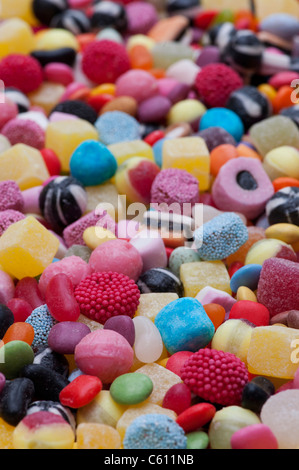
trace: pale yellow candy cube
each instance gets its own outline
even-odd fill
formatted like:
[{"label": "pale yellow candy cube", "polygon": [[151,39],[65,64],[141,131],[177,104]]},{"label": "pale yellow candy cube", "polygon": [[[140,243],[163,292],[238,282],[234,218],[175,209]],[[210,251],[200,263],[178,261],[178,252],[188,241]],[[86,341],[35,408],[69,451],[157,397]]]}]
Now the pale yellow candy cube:
[{"label": "pale yellow candy cube", "polygon": [[78,449],[119,449],[121,445],[121,438],[117,430],[114,428],[105,424],[93,423],[82,423],[76,428],[77,446]]},{"label": "pale yellow candy cube", "polygon": [[28,94],[28,97],[32,106],[40,107],[44,110],[47,115],[49,115],[53,108],[59,103],[61,98],[65,91],[65,87],[63,85],[49,82],[44,82],[38,89]]},{"label": "pale yellow candy cube", "polygon": [[35,186],[40,186],[44,181],[48,179],[50,175],[40,152],[35,148],[22,144],[17,144],[0,154],[0,181],[11,180],[15,181],[22,191]]},{"label": "pale yellow candy cube", "polygon": [[108,148],[112,154],[113,154],[117,161],[118,165],[120,165],[130,158],[135,157],[143,157],[148,159],[154,161],[154,154],[151,146],[145,142],[141,140],[134,140],[132,141],[124,142],[113,144],[108,146]]},{"label": "pale yellow candy cube", "polygon": [[84,423],[94,423],[105,424],[114,428],[115,428],[117,423],[127,408],[127,406],[121,405],[115,402],[112,397],[109,390],[102,390],[89,404],[85,406],[78,409],[77,416],[77,425]]},{"label": "pale yellow candy cube", "polygon": [[163,144],[162,163],[162,169],[174,168],[178,169],[185,170],[194,176],[198,180],[200,191],[208,190],[210,186],[210,156],[209,151],[205,142],[201,137],[183,137],[173,139],[165,140]]},{"label": "pale yellow candy cube", "polygon": [[159,365],[155,363],[151,363],[145,365],[138,369],[137,369],[135,373],[141,373],[146,375],[152,380],[153,384],[153,390],[146,402],[154,404],[161,406],[166,392],[174,385],[182,382],[181,378],[177,375],[164,367]]},{"label": "pale yellow candy cube", "polygon": [[98,133],[95,127],[87,121],[79,119],[71,120],[66,120],[50,123],[47,128],[46,133],[46,148],[51,148],[57,155],[61,163],[63,172],[69,172],[69,167],[70,159],[73,153],[80,144],[86,140],[98,140]]},{"label": "pale yellow candy cube", "polygon": [[92,226],[94,227],[89,227],[84,231],[83,235],[83,239],[86,245],[87,246],[92,250],[93,250],[102,244],[110,240],[116,239],[116,235],[109,230],[108,230],[102,227]]},{"label": "pale yellow candy cube", "polygon": [[0,16],[2,19],[19,18],[25,21],[31,25],[34,26],[38,25],[39,23],[33,12],[32,5],[32,0],[0,0]]},{"label": "pale yellow candy cube", "polygon": [[144,316],[148,318],[154,322],[156,315],[167,305],[174,300],[178,299],[178,295],[174,293],[151,293],[147,294],[140,294],[139,305],[135,316]]},{"label": "pale yellow candy cube", "polygon": [[[31,28],[26,22],[21,19],[16,17],[16,18],[7,19],[0,24],[0,59],[7,56],[11,54],[28,54],[33,51],[34,47],[34,35]],[[0,4],[0,18],[2,18],[1,11],[1,1]]]},{"label": "pale yellow candy cube", "polygon": [[184,287],[184,292],[186,297],[194,297],[205,287],[209,286],[222,291],[226,292],[231,295],[232,293],[230,286],[230,278],[225,265],[222,261],[201,261],[199,262],[195,262],[182,264],[180,268],[180,277]]},{"label": "pale yellow candy cube", "polygon": [[59,246],[59,242],[57,238],[32,216],[29,216],[9,226],[0,238],[0,263],[4,271],[19,279],[26,277],[35,277],[41,274],[47,266],[51,264]]},{"label": "pale yellow candy cube", "polygon": [[126,431],[128,427],[134,420],[140,416],[148,414],[162,414],[167,416],[174,420],[175,420],[177,416],[175,412],[171,410],[162,407],[158,405],[146,403],[141,404],[132,406],[125,411],[117,423],[116,429],[120,435],[122,440],[124,439]]},{"label": "pale yellow candy cube", "polygon": [[273,325],[273,326],[258,327],[253,329],[247,357],[248,367],[249,372],[259,375],[284,379],[293,379],[298,368],[299,364],[299,330],[282,326]]},{"label": "pale yellow candy cube", "polygon": [[109,215],[114,219],[112,220],[117,220],[118,212],[118,198],[119,194],[115,186],[111,183],[108,182],[100,185],[85,187],[87,195],[87,201],[86,214],[102,207],[106,210]]}]

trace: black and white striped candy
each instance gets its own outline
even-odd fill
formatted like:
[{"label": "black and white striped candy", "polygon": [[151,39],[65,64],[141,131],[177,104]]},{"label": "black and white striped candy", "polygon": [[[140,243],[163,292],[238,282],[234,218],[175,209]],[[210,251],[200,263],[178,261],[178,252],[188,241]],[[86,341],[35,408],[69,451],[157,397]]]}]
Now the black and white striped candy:
[{"label": "black and white striped candy", "polygon": [[50,27],[55,28],[60,28],[65,29],[76,35],[89,32],[91,29],[91,23],[89,19],[83,11],[69,9],[60,14],[55,16],[50,23]]},{"label": "black and white striped candy", "polygon": [[67,408],[63,406],[59,402],[44,400],[40,400],[31,403],[28,408],[26,414],[27,416],[37,412],[44,411],[49,412],[62,417],[70,425],[74,430],[76,425],[75,423],[75,419],[71,411]]},{"label": "black and white striped candy", "polygon": [[36,18],[44,25],[49,26],[54,16],[58,15],[64,11],[68,8],[68,4],[67,0],[33,0],[32,6],[33,12]]},{"label": "black and white striped candy", "polygon": [[276,192],[268,202],[266,206],[266,213],[270,225],[281,223],[287,223],[299,226],[299,187],[286,187]]},{"label": "black and white striped candy", "polygon": [[219,51],[224,51],[233,38],[237,31],[233,24],[229,22],[225,22],[217,25],[211,28],[203,35],[202,42],[203,46],[216,46],[221,50]]},{"label": "black and white striped candy", "polygon": [[176,293],[179,297],[183,297],[183,287],[181,282],[179,278],[173,274],[170,270],[162,268],[152,268],[141,275],[137,283],[139,289],[142,294],[151,293]]},{"label": "black and white striped candy", "polygon": [[240,72],[246,73],[248,72],[252,73],[258,70],[261,66],[264,49],[264,45],[257,37],[254,33],[248,30],[240,30],[233,34],[223,54],[222,59]]},{"label": "black and white striped candy", "polygon": [[15,103],[18,107],[20,113],[29,111],[30,106],[30,102],[27,96],[18,89],[13,87],[9,87],[5,89],[5,96],[11,101]]},{"label": "black and white striped candy", "polygon": [[44,187],[40,195],[39,202],[41,212],[46,221],[49,223],[55,232],[60,233],[69,225],[79,219],[83,214],[86,208],[87,202],[87,194],[83,186],[79,181],[72,177],[61,176],[54,179]]},{"label": "black and white striped candy", "polygon": [[95,31],[99,31],[100,29],[110,27],[115,29],[119,31],[124,31],[127,29],[128,21],[126,11],[124,7],[121,3],[116,3],[112,1],[108,1],[104,0],[105,1],[95,2],[92,8],[91,23],[92,27]]},{"label": "black and white striped candy", "polygon": [[266,96],[259,92],[255,87],[251,86],[245,86],[235,91],[231,94],[226,106],[228,108],[236,113],[241,119],[244,125],[246,131],[253,125],[260,121],[270,117],[272,111],[272,107],[269,101]]}]

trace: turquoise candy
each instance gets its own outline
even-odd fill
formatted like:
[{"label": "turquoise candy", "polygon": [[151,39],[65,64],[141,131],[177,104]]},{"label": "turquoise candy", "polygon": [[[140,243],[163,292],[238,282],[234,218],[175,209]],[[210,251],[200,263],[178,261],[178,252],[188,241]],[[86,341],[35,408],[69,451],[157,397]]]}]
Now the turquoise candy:
[{"label": "turquoise candy", "polygon": [[154,158],[155,162],[160,168],[162,167],[163,151],[163,146],[166,139],[167,138],[162,138],[155,143],[152,148],[154,154]]},{"label": "turquoise candy", "polygon": [[234,112],[228,109],[224,108],[213,108],[205,112],[200,121],[199,131],[202,131],[211,127],[220,127],[226,130],[230,134],[232,135],[237,142],[240,142],[243,136],[245,131],[243,123],[239,116]]},{"label": "turquoise candy", "polygon": [[216,217],[199,227],[194,233],[194,245],[201,260],[212,261],[222,260],[234,253],[248,240],[248,231],[241,218],[236,214],[232,212],[226,212]]},{"label": "turquoise candy", "polygon": [[254,264],[250,264],[242,267],[235,272],[231,278],[230,285],[232,292],[236,293],[239,287],[243,286],[247,287],[253,291],[257,289],[258,284],[262,267],[262,265]]},{"label": "turquoise candy", "polygon": [[180,266],[185,263],[196,262],[200,261],[200,258],[196,250],[190,248],[184,247],[178,247],[173,250],[170,256],[169,261],[169,267],[172,272],[178,277],[180,276]]},{"label": "turquoise candy", "polygon": [[128,374],[123,374],[114,380],[110,388],[110,392],[111,396],[115,402],[125,405],[134,405],[142,402],[148,398],[152,392],[153,388],[153,382],[147,375],[139,373],[126,373]]},{"label": "turquoise candy", "polygon": [[103,144],[94,140],[86,140],[79,145],[72,155],[70,162],[70,169],[72,176],[82,183],[85,186],[94,186],[99,185],[107,181],[114,176],[117,169],[117,163],[115,158],[108,148]]},{"label": "turquoise candy", "polygon": [[5,375],[6,379],[9,380],[16,378],[24,367],[33,363],[34,357],[34,353],[32,349],[26,342],[16,340],[6,343],[1,349],[0,372]]},{"label": "turquoise candy", "polygon": [[209,443],[209,438],[207,434],[205,432],[201,431],[197,431],[189,433],[186,435],[187,439],[187,449],[205,449],[208,447]]},{"label": "turquoise candy", "polygon": [[213,337],[215,329],[213,324],[207,315],[201,303],[196,299],[189,297],[185,297],[173,301],[163,308],[157,315],[155,319],[155,324],[160,332],[164,344],[167,350],[171,355],[181,351],[188,351],[195,352],[207,346]]}]

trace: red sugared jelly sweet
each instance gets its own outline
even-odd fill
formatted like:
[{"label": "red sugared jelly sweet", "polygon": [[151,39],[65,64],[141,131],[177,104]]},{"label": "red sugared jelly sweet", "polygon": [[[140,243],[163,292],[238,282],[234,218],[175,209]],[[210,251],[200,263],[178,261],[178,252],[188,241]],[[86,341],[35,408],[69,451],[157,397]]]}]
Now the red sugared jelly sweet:
[{"label": "red sugared jelly sweet", "polygon": [[179,383],[172,386],[166,393],[163,400],[162,407],[173,410],[177,414],[181,413],[191,406],[191,393],[188,387],[183,383]]},{"label": "red sugared jelly sweet", "polygon": [[45,304],[45,302],[39,289],[37,279],[29,277],[25,277],[18,282],[16,286],[15,293],[15,298],[20,298],[24,300],[30,304],[33,309],[34,309]]},{"label": "red sugared jelly sweet", "polygon": [[206,424],[211,421],[214,416],[216,412],[216,408],[212,404],[206,403],[200,403],[190,407],[177,416],[176,422],[183,428],[186,433],[191,432],[196,430],[202,427]]},{"label": "red sugared jelly sweet", "polygon": [[46,148],[41,150],[41,153],[45,163],[49,172],[50,176],[53,176],[60,175],[61,167],[61,163],[58,157],[55,152],[51,149]]},{"label": "red sugared jelly sweet", "polygon": [[102,382],[98,377],[89,375],[81,375],[77,377],[60,392],[59,399],[62,405],[72,408],[76,409],[84,406],[90,403],[102,389]]},{"label": "red sugared jelly sweet", "polygon": [[46,291],[46,303],[52,316],[59,322],[64,321],[77,321],[80,315],[80,308],[78,304],[74,295],[74,291],[72,282],[68,276],[64,273],[60,273],[52,277],[48,284]]},{"label": "red sugared jelly sweet", "polygon": [[25,321],[32,312],[33,310],[32,306],[25,300],[20,298],[13,298],[7,303],[7,307],[12,311],[14,316],[15,322],[25,322]]},{"label": "red sugared jelly sweet", "polygon": [[270,321],[270,314],[268,309],[263,305],[257,302],[246,300],[242,300],[235,303],[230,311],[229,315],[229,319],[244,319],[249,321],[256,326],[268,326]]}]

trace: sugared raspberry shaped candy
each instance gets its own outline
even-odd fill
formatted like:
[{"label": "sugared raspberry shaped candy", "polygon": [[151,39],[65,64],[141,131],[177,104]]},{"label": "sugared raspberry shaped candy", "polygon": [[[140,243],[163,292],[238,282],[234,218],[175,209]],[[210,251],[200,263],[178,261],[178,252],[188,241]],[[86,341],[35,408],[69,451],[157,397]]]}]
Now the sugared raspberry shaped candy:
[{"label": "sugared raspberry shaped candy", "polygon": [[39,88],[43,81],[43,74],[42,67],[36,59],[28,55],[16,54],[10,54],[1,60],[0,65],[0,79],[3,80],[5,87],[14,87],[26,94],[31,92]]},{"label": "sugared raspberry shaped candy", "polygon": [[85,75],[92,81],[97,84],[108,83],[114,83],[119,76],[126,72],[131,68],[129,56],[124,46],[113,41],[109,40],[104,40],[98,41],[96,40],[87,45],[83,52],[82,65],[82,69]]},{"label": "sugared raspberry shaped candy", "polygon": [[127,276],[120,273],[110,272],[96,272],[82,280],[75,290],[75,297],[81,309],[81,313],[91,319],[99,322],[104,325],[109,318],[119,315],[126,315],[132,318],[136,312],[139,302],[140,292],[134,281]]},{"label": "sugared raspberry shaped candy", "polygon": [[199,97],[205,104],[208,108],[217,107],[225,107],[228,100],[232,92],[242,87],[243,85],[243,81],[239,74],[225,64],[216,63],[214,64],[210,64],[202,68],[198,74],[195,81],[195,87],[199,95]]},{"label": "sugared raspberry shaped candy", "polygon": [[248,372],[244,363],[238,358],[234,354],[207,348],[203,348],[193,354],[184,364],[181,371],[181,377],[183,381],[193,393],[209,402],[226,406],[240,405],[242,396],[242,391],[248,380]]}]

